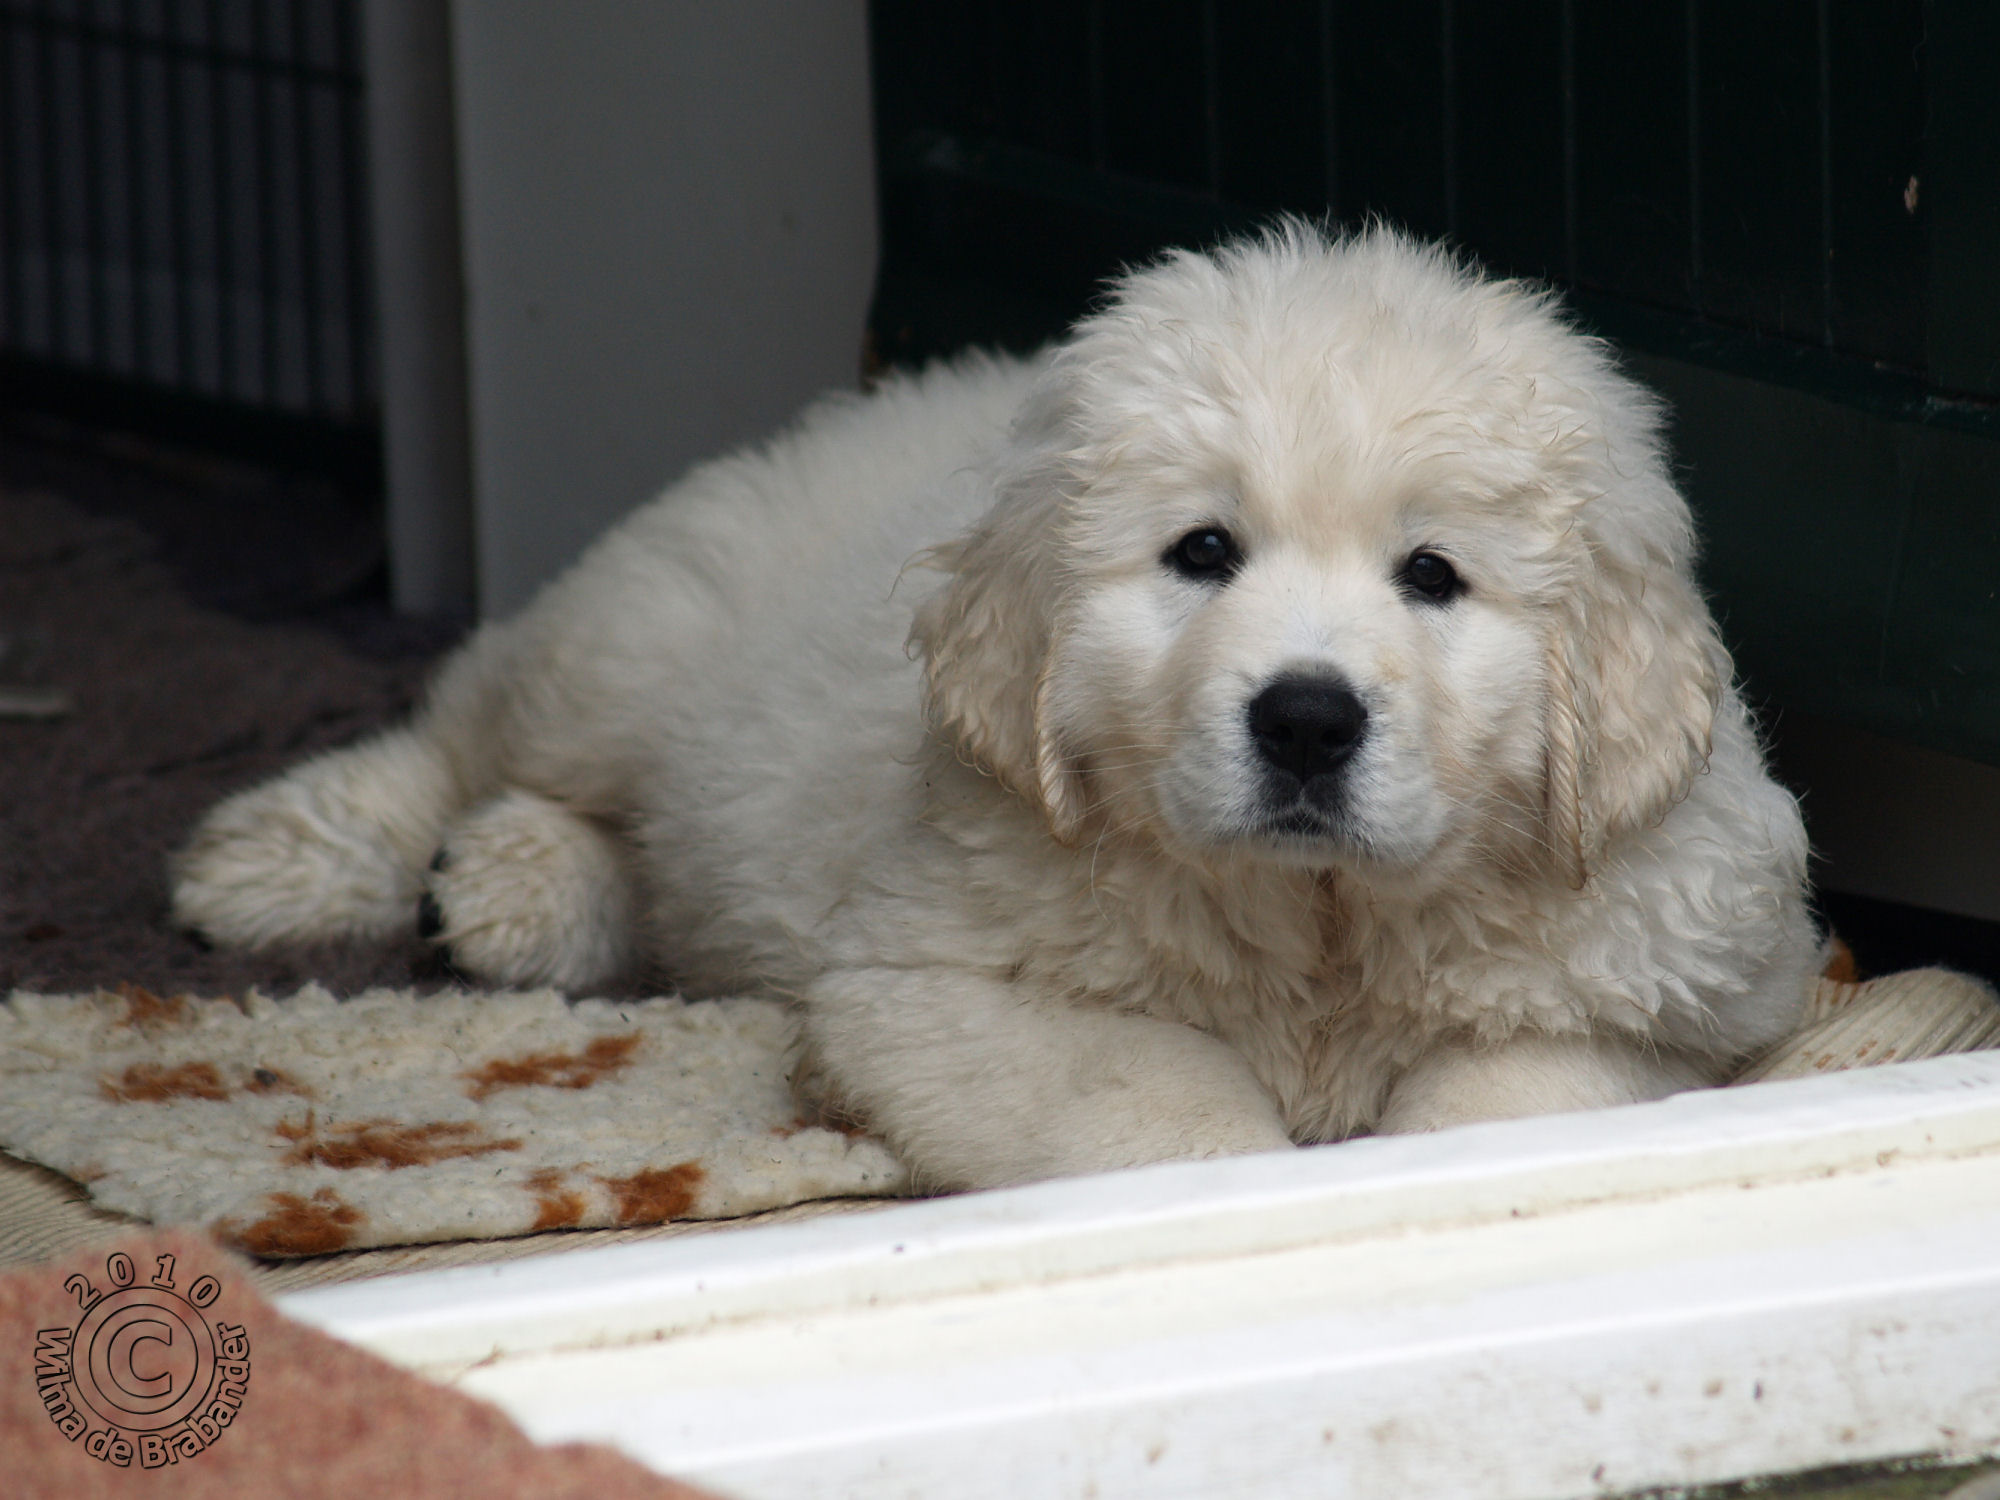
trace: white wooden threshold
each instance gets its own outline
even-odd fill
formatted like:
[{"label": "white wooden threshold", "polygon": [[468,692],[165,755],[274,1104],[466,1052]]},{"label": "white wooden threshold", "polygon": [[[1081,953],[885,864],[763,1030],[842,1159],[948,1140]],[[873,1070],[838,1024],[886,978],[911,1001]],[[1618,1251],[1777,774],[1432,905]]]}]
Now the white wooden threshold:
[{"label": "white wooden threshold", "polygon": [[1657,1104],[1250,1158],[1162,1166],[811,1221],[314,1289],[280,1299],[291,1315],[498,1404],[539,1440],[603,1439],[662,1471],[743,1497],[1378,1497],[1552,1500],[1906,1455],[2000,1453],[2000,1052],[1673,1098]]}]

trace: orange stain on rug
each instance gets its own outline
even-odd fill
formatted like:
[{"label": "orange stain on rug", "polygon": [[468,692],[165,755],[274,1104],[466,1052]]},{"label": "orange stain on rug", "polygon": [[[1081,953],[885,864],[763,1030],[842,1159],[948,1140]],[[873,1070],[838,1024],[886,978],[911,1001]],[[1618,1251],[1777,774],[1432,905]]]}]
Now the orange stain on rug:
[{"label": "orange stain on rug", "polygon": [[1843,984],[1857,984],[1861,978],[1858,964],[1852,951],[1842,939],[1834,935],[1830,941],[1828,955],[1822,976],[1826,980]]},{"label": "orange stain on rug", "polygon": [[534,1231],[572,1227],[581,1221],[586,1205],[583,1195],[574,1189],[565,1187],[566,1173],[559,1169],[545,1168],[529,1177],[525,1186],[536,1196],[538,1212],[532,1227]]},{"label": "orange stain on rug", "polygon": [[189,999],[185,994],[163,998],[141,986],[128,982],[120,982],[112,991],[126,1002],[127,1012],[120,1024],[129,1027],[145,1029],[181,1023],[188,1019]]},{"label": "orange stain on rug", "polygon": [[304,1122],[280,1121],[275,1128],[278,1136],[292,1144],[283,1159],[286,1165],[323,1165],[340,1171],[374,1166],[392,1170],[433,1164],[439,1161],[522,1149],[519,1138],[492,1139],[483,1135],[477,1123],[444,1121],[409,1126],[388,1120],[370,1120],[319,1129],[310,1110]]},{"label": "orange stain on rug", "polygon": [[193,1061],[169,1068],[161,1064],[149,1062],[134,1063],[115,1081],[109,1077],[100,1079],[100,1093],[112,1102],[159,1102],[180,1098],[225,1101],[231,1094],[214,1065],[204,1061]]},{"label": "orange stain on rug", "polygon": [[579,1054],[563,1052],[534,1053],[517,1058],[494,1059],[462,1075],[468,1083],[467,1096],[480,1101],[495,1091],[516,1087],[553,1087],[576,1090],[590,1087],[604,1076],[627,1066],[642,1037],[636,1034],[595,1038]]},{"label": "orange stain on rug", "polygon": [[622,1226],[660,1223],[688,1216],[706,1174],[697,1161],[687,1161],[669,1168],[645,1170],[623,1178],[597,1178],[617,1199],[617,1223]]},{"label": "orange stain on rug", "polygon": [[321,1188],[308,1199],[296,1194],[277,1192],[266,1195],[273,1207],[267,1215],[245,1228],[225,1219],[214,1226],[218,1238],[249,1253],[268,1256],[308,1256],[326,1254],[346,1248],[354,1239],[356,1227],[366,1220],[362,1213],[329,1189]]}]

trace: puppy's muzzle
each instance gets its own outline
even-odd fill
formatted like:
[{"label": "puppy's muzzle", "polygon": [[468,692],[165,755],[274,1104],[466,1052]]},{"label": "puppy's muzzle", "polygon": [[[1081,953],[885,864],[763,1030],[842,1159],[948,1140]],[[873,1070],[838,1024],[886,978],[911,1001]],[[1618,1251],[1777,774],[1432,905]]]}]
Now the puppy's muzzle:
[{"label": "puppy's muzzle", "polygon": [[1315,779],[1335,774],[1354,753],[1365,735],[1368,716],[1366,706],[1342,678],[1330,675],[1287,674],[1274,679],[1248,705],[1249,729],[1260,756],[1271,766],[1295,778],[1301,789],[1310,788]]}]

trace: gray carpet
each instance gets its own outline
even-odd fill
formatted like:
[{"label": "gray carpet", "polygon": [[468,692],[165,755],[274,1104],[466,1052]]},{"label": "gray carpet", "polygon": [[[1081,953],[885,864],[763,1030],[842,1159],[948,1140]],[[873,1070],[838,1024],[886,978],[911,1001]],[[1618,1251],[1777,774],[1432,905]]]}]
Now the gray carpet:
[{"label": "gray carpet", "polygon": [[[160,992],[236,993],[253,984],[284,992],[312,978],[343,994],[375,984],[450,983],[415,941],[369,948],[249,955],[210,952],[167,924],[166,857],[207,805],[311,752],[350,740],[400,715],[413,700],[448,629],[396,621],[385,608],[352,597],[380,555],[366,522],[336,500],[214,468],[181,474],[103,454],[27,444],[10,433],[0,445],[0,683],[61,690],[75,707],[58,719],[0,718],[0,990],[71,991],[131,982]],[[203,547],[207,533],[234,538],[230,546]]]}]

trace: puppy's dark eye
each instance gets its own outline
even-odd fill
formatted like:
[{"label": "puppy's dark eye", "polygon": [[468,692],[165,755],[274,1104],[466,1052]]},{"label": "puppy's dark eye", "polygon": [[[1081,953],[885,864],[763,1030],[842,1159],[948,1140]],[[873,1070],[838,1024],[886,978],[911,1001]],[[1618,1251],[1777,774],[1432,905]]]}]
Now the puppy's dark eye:
[{"label": "puppy's dark eye", "polygon": [[1202,527],[1187,533],[1169,549],[1163,560],[1166,565],[1185,578],[1202,582],[1224,582],[1242,563],[1241,551],[1227,531],[1217,527]]},{"label": "puppy's dark eye", "polygon": [[1447,559],[1434,552],[1421,550],[1411,555],[1404,565],[1399,580],[1412,592],[1426,599],[1447,604],[1464,592],[1464,583]]}]

